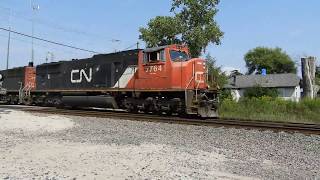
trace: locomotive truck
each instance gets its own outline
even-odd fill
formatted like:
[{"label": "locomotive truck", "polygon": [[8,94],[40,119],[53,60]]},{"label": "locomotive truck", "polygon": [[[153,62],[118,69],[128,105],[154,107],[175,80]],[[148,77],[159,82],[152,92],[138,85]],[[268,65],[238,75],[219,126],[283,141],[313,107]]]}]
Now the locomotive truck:
[{"label": "locomotive truck", "polygon": [[188,47],[181,45],[169,45],[159,47],[144,49],[136,49],[106,54],[98,54],[86,59],[73,59],[69,61],[61,61],[41,64],[35,67],[31,63],[27,66],[0,71],[1,76],[3,76],[3,86],[6,90],[6,94],[0,95],[3,102],[11,104],[19,104],[49,106],[64,107],[95,107],[117,109],[122,109],[131,112],[160,113],[161,114],[197,115],[205,118],[210,117],[217,117],[217,91],[208,87],[205,59],[197,58],[191,58],[189,52]]}]

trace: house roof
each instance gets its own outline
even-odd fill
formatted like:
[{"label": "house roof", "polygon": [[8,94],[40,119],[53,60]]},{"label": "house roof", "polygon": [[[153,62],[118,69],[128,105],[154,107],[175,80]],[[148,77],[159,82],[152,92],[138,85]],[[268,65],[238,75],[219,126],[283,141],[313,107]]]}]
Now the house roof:
[{"label": "house roof", "polygon": [[228,84],[224,86],[227,88],[235,89],[242,88],[247,88],[256,86],[267,87],[294,87],[298,86],[300,82],[300,78],[295,74],[270,74],[265,76],[259,75],[243,75],[232,77],[228,80]]}]

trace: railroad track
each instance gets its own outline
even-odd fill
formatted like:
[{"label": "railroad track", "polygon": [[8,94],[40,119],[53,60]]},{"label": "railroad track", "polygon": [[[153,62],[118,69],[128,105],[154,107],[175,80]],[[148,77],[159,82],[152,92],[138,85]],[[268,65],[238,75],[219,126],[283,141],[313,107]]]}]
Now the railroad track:
[{"label": "railroad track", "polygon": [[164,116],[148,114],[136,113],[138,114],[129,113],[121,111],[117,112],[111,111],[92,109],[83,109],[79,110],[69,109],[60,109],[44,107],[27,107],[23,108],[14,108],[29,112],[40,113],[66,115],[78,116],[87,117],[110,118],[122,119],[129,120],[139,121],[158,122],[166,123],[183,124],[204,126],[227,127],[231,127],[251,129],[271,130],[275,131],[298,132],[306,134],[316,134],[320,135],[320,124],[291,123],[278,122],[264,121],[246,120],[230,119],[205,119],[207,120],[192,118],[185,118],[173,116]]}]

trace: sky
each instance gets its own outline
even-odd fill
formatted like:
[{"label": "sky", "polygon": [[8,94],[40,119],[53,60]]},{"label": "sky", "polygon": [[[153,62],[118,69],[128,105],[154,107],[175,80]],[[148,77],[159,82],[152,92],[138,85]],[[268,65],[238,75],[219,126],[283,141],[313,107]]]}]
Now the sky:
[{"label": "sky", "polygon": [[[140,27],[145,27],[150,19],[156,16],[170,15],[171,0],[123,0],[119,1],[113,0],[97,0],[93,1],[83,0],[70,0],[66,1],[56,0],[32,0],[34,5],[39,5],[39,10],[33,11],[30,4],[30,0],[0,0],[0,28],[6,28],[10,27],[16,31],[32,35],[32,20],[34,24],[34,35],[43,38],[61,43],[102,53],[108,53],[133,48],[138,40]],[[273,47],[280,47],[289,54],[299,67],[300,58],[306,56],[313,56],[320,57],[320,25],[319,21],[320,13],[320,1],[316,0],[303,1],[299,0],[221,0],[219,7],[219,13],[215,18],[224,34],[221,46],[209,45],[206,51],[217,59],[217,64],[225,69],[236,68],[246,73],[245,62],[243,58],[246,52],[258,46]],[[90,57],[94,54],[50,44],[35,40],[34,44],[35,54],[35,64],[40,64],[45,62],[46,57],[55,61]],[[12,34],[10,50],[10,60],[9,67],[25,66],[31,60],[31,39]],[[0,69],[5,69],[6,63],[8,32],[0,30]],[[144,48],[144,43],[140,40],[140,47]],[[53,53],[54,57],[48,56],[48,52]]]}]

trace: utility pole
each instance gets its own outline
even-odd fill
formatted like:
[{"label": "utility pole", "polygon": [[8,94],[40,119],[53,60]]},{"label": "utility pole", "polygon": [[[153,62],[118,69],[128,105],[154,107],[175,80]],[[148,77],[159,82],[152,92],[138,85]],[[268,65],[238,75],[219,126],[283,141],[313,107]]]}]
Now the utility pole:
[{"label": "utility pole", "polygon": [[11,16],[11,11],[9,8],[9,16],[8,20],[9,28],[8,37],[7,52],[7,57],[6,68],[8,71],[9,65],[10,51],[11,36],[11,18],[10,20]]},{"label": "utility pole", "polygon": [[32,9],[32,42],[31,57],[31,62],[33,65],[34,61],[34,24],[35,12],[40,9],[39,5],[35,5],[33,2],[33,0],[30,0],[30,5]]},{"label": "utility pole", "polygon": [[[121,43],[121,40],[117,39],[111,39],[111,42],[114,43]],[[116,47],[115,46],[114,51],[116,53],[118,51]],[[113,45],[113,47],[114,47],[114,46]]]},{"label": "utility pole", "polygon": [[54,54],[52,52],[48,51],[46,55],[46,63],[48,63],[49,58],[49,54],[51,58],[50,61],[53,62],[54,58]]},{"label": "utility pole", "polygon": [[139,43],[138,41],[136,45],[137,49],[139,49]]}]

